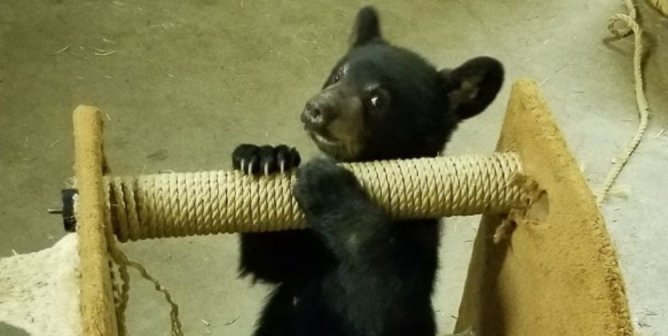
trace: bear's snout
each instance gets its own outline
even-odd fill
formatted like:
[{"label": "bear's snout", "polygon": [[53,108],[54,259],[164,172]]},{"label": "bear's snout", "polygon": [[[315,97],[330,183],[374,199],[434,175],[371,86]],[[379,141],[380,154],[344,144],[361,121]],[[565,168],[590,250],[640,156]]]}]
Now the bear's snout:
[{"label": "bear's snout", "polygon": [[312,98],[307,102],[300,119],[304,124],[307,129],[316,130],[324,128],[329,123],[336,118],[336,105],[333,99],[328,95],[319,94]]}]

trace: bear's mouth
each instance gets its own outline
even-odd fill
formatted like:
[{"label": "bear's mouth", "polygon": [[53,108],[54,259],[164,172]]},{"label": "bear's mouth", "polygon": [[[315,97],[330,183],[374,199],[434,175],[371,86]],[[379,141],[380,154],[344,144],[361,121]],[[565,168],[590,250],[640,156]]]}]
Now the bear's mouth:
[{"label": "bear's mouth", "polygon": [[328,130],[322,130],[318,131],[314,130],[308,130],[308,134],[320,150],[324,153],[339,161],[351,161],[356,159],[362,148],[355,142],[351,142],[344,134],[341,138],[333,136]]},{"label": "bear's mouth", "polygon": [[324,133],[311,130],[309,134],[313,140],[314,141],[318,144],[324,145],[326,146],[333,147],[338,145],[340,141],[337,139],[329,135]]}]

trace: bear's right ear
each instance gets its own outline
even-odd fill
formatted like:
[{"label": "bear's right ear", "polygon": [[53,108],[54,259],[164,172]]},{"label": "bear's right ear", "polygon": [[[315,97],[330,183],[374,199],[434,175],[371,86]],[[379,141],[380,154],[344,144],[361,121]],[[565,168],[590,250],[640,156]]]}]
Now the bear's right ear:
[{"label": "bear's right ear", "polygon": [[456,114],[461,121],[474,116],[481,112],[494,100],[500,89],[504,79],[504,70],[502,65],[498,60],[488,57],[477,57],[466,62],[462,65],[452,70],[446,69],[440,71],[439,74],[446,93],[448,97],[448,110]]},{"label": "bear's right ear", "polygon": [[380,29],[380,25],[378,15],[375,9],[370,6],[365,6],[359,10],[350,38],[351,47],[355,47],[363,45],[375,40],[379,40],[382,39]]}]

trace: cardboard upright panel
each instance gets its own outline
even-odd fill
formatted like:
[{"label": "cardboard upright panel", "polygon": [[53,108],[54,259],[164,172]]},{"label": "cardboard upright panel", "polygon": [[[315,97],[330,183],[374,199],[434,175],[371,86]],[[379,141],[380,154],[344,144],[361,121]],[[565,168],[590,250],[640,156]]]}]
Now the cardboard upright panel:
[{"label": "cardboard upright panel", "polygon": [[504,335],[515,336],[553,336],[582,335],[591,336],[632,335],[625,291],[615,252],[595,200],[582,175],[534,82],[530,80],[520,80],[514,84],[497,150],[516,152],[520,155],[526,177],[539,185],[532,192],[531,207],[507,216],[515,222],[514,230],[498,243],[494,243],[493,235],[505,216],[484,215],[475,243],[467,281],[455,331],[463,331],[470,327],[480,336]]},{"label": "cardboard upright panel", "polygon": [[83,336],[117,336],[118,332],[111,283],[106,228],[107,208],[103,181],[104,157],[103,153],[102,124],[100,113],[94,106],[77,106],[73,114],[75,153],[75,164],[76,186],[79,196],[77,216],[78,227],[81,280],[81,307]]}]

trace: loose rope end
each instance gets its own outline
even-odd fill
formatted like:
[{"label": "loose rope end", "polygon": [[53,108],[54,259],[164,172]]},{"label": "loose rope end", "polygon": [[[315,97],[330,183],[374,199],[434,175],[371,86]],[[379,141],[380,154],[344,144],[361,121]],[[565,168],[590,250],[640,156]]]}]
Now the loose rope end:
[{"label": "loose rope end", "polygon": [[[647,128],[649,120],[649,105],[646,98],[644,90],[643,65],[642,66],[643,49],[642,42],[643,32],[637,22],[637,10],[634,3],[630,0],[624,0],[629,14],[617,14],[611,17],[608,28],[615,36],[621,38],[634,34],[634,50],[633,65],[635,88],[636,102],[639,118],[639,124],[634,136],[617,160],[609,172],[603,184],[603,186],[597,198],[597,203],[599,206],[603,205],[612,187],[623,169],[630,159],[642,140]],[[626,26],[620,28],[617,24],[621,22]]]}]

